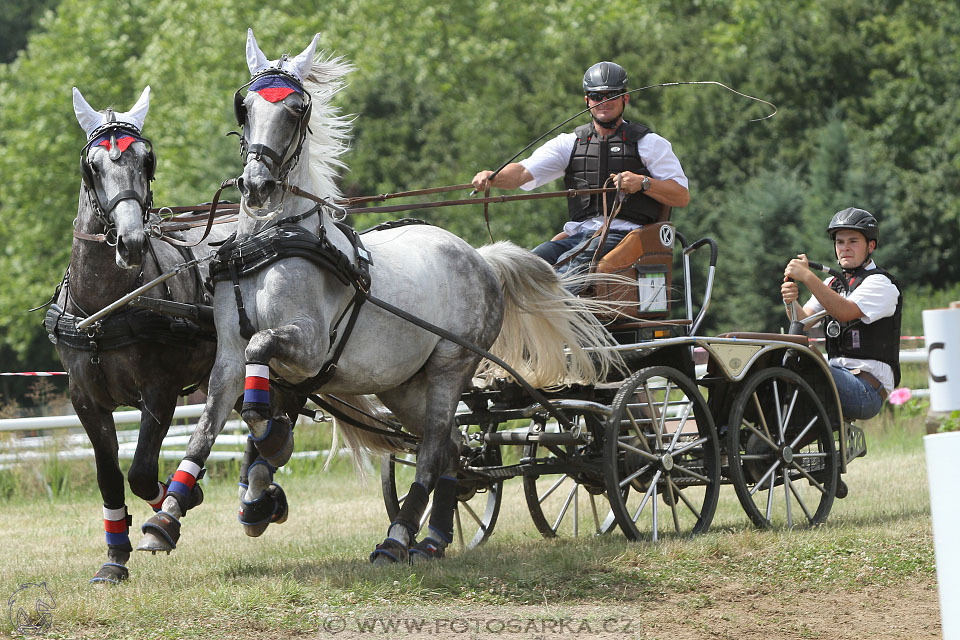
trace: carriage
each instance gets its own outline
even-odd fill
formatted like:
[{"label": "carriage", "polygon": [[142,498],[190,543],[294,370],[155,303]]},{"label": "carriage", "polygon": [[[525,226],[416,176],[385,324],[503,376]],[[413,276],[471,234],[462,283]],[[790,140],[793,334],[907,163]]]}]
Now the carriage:
[{"label": "carriage", "polygon": [[[504,494],[504,481],[520,477],[530,517],[543,537],[604,534],[618,526],[629,540],[657,540],[664,536],[687,536],[706,532],[716,511],[721,485],[732,484],[746,514],[757,527],[815,525],[825,521],[836,497],[846,497],[846,487],[841,478],[851,460],[867,453],[862,429],[843,419],[835,386],[824,359],[803,334],[729,333],[707,338],[696,333],[709,306],[717,253],[716,243],[708,238],[691,243],[667,222],[643,228],[644,242],[626,258],[613,254],[619,274],[630,273],[636,290],[619,283],[599,294],[625,305],[609,326],[628,369],[593,385],[544,390],[537,401],[516,382],[501,380],[492,387],[467,389],[462,395],[456,420],[462,442],[456,513],[456,544],[468,549],[487,540],[494,531]],[[400,492],[409,482],[416,458],[417,442],[410,442],[406,452],[381,457],[381,483],[387,514],[395,518],[406,496]],[[683,303],[680,317],[672,317],[663,292],[671,285],[671,238],[677,238]],[[698,304],[694,304],[692,255],[700,249],[710,249],[706,281]],[[819,320],[822,314],[807,320],[807,327]],[[650,280],[659,286],[651,296]]]}]

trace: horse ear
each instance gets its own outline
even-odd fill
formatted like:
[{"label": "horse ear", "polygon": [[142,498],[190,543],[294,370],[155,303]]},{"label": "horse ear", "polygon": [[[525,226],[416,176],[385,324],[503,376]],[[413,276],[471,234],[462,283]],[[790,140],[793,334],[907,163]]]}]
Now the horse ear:
[{"label": "horse ear", "polygon": [[142,131],[143,126],[149,107],[149,96],[151,88],[148,84],[131,110],[121,115],[126,117],[120,119],[125,120],[135,125],[137,129]]},{"label": "horse ear", "polygon": [[301,81],[305,79],[309,76],[315,55],[317,44],[321,34],[317,33],[308,47],[300,54],[292,60],[292,64],[297,74]]},{"label": "horse ear", "polygon": [[252,77],[270,64],[267,58],[259,48],[253,33],[252,28],[248,28],[246,48],[246,55],[248,67]]},{"label": "horse ear", "polygon": [[101,113],[91,107],[84,98],[78,88],[73,87],[73,103],[75,114],[80,125],[88,137],[96,129],[103,123],[103,117]]}]

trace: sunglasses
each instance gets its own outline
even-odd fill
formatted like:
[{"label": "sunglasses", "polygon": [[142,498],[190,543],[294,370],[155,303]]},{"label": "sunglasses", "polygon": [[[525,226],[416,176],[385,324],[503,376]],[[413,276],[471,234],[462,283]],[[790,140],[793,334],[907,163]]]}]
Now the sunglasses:
[{"label": "sunglasses", "polygon": [[620,95],[620,92],[610,92],[606,93],[598,92],[588,92],[584,95],[590,100],[596,102],[600,102]]}]

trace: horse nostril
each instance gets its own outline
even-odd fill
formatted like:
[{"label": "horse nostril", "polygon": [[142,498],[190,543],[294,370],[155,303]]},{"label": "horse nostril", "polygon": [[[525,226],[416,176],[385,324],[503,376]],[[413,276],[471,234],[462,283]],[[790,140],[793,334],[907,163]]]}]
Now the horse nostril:
[{"label": "horse nostril", "polygon": [[130,252],[122,238],[119,238],[117,242],[116,249],[117,254],[125,261],[129,259]]},{"label": "horse nostril", "polygon": [[238,189],[242,195],[247,196],[249,191],[244,179],[241,177],[237,179],[236,185]]}]

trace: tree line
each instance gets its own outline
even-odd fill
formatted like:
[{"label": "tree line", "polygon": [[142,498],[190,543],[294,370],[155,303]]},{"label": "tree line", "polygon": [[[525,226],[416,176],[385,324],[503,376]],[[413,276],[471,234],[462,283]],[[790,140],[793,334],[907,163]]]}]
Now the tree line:
[{"label": "tree line", "polygon": [[[824,229],[832,213],[851,204],[871,210],[882,223],[878,259],[908,287],[947,288],[960,280],[960,152],[960,6],[951,0],[838,0],[830,3],[703,0],[685,2],[608,0],[602,9],[569,0],[516,4],[493,0],[410,0],[398,6],[365,0],[255,2],[251,0],[60,0],[29,32],[25,48],[0,69],[0,362],[4,371],[55,366],[55,356],[35,315],[24,311],[49,299],[67,264],[80,179],[77,155],[85,140],[71,109],[70,87],[77,85],[92,104],[127,110],[147,83],[153,86],[151,108],[144,129],[158,153],[156,202],[167,206],[207,202],[220,181],[241,171],[232,115],[232,92],[249,78],[244,59],[245,28],[253,27],[266,54],[298,53],[318,31],[325,51],[348,58],[357,68],[336,100],[344,113],[355,115],[353,139],[341,185],[346,195],[364,195],[468,182],[477,170],[499,166],[535,138],[582,109],[581,73],[593,62],[612,59],[628,69],[631,88],[685,81],[714,80],[777,105],[776,117],[760,120],[770,109],[710,84],[656,87],[633,94],[626,115],[670,139],[690,180],[691,205],[674,213],[674,221],[687,238],[713,237],[721,247],[717,281],[705,331],[776,330],[784,323],[778,284],[785,262],[800,251],[830,264],[833,253]],[[566,206],[560,199],[492,205],[489,220],[494,237],[531,247],[554,234],[564,222]],[[447,228],[478,246],[488,239],[480,206],[431,209],[411,214]],[[357,215],[352,222],[360,229],[391,216]]]}]

